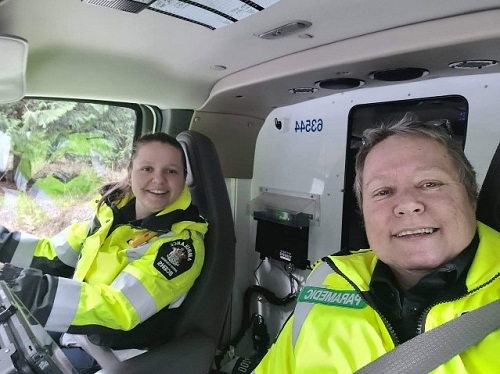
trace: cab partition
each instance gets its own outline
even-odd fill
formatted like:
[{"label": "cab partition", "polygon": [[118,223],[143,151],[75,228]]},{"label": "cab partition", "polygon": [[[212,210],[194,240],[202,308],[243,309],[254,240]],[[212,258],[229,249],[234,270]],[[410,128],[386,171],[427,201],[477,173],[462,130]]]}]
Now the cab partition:
[{"label": "cab partition", "polygon": [[[237,276],[233,299],[244,298],[245,291],[252,290],[250,300],[243,300],[242,304],[249,309],[242,312],[247,318],[253,318],[266,326],[270,345],[293,309],[297,295],[310,271],[310,265],[325,256],[368,246],[352,187],[354,179],[354,160],[363,129],[376,125],[382,120],[399,118],[407,111],[416,112],[420,120],[441,120],[443,124],[449,123],[454,136],[465,146],[465,151],[475,168],[481,183],[498,143],[500,129],[495,120],[500,117],[500,109],[493,99],[500,95],[500,73],[453,78],[444,78],[371,88],[355,89],[298,104],[273,110],[266,119],[257,139],[255,153],[253,178],[249,183],[247,205],[235,207],[237,216],[244,209],[248,221],[237,219],[237,231],[240,239],[247,229],[249,240],[237,241]],[[233,305],[233,335],[244,327],[238,318],[240,302]],[[245,356],[251,355],[256,345],[255,341],[240,344],[240,353]],[[286,299],[290,302],[280,304],[273,301]]]}]

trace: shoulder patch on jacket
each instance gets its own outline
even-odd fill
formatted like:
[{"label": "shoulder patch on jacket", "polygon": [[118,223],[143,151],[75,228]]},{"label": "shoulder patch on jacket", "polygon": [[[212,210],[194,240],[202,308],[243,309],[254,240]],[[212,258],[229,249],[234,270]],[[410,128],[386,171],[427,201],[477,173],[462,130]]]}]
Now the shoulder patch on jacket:
[{"label": "shoulder patch on jacket", "polygon": [[177,240],[163,244],[159,250],[154,263],[154,267],[169,280],[171,280],[189,270],[193,265],[195,258],[195,253],[193,243],[191,239],[184,240]]}]

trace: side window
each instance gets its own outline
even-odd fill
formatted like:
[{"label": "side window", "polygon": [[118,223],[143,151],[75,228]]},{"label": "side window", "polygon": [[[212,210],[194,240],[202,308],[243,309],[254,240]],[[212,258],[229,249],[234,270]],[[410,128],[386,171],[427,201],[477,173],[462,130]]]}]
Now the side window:
[{"label": "side window", "polygon": [[0,224],[13,231],[17,230],[41,236],[51,236],[74,222],[89,219],[92,215],[92,209],[89,202],[103,183],[122,178],[125,174],[138,119],[138,110],[133,106],[123,106],[86,102],[62,101],[26,98],[15,103],[0,104]]},{"label": "side window", "polygon": [[362,135],[364,130],[384,122],[397,120],[401,118],[408,112],[412,112],[420,121],[434,121],[446,127],[453,137],[465,147],[468,113],[468,102],[463,96],[452,95],[454,96],[435,97],[398,101],[359,105],[352,108],[349,114],[348,123],[344,188],[343,216],[341,244],[343,249],[354,249],[367,248],[368,244],[353,189],[355,175],[354,166],[356,154],[361,144]]}]

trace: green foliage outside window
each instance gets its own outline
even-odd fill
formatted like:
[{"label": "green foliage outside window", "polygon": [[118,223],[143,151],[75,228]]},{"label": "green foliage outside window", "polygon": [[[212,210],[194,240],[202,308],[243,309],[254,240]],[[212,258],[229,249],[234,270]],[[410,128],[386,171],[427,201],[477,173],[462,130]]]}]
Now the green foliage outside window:
[{"label": "green foliage outside window", "polygon": [[[26,229],[37,234],[52,235],[56,229],[79,219],[74,213],[85,205],[85,215],[91,214],[87,202],[97,191],[102,184],[123,177],[130,157],[131,148],[136,125],[136,112],[130,108],[96,103],[34,99],[24,99],[12,104],[0,104],[0,132],[9,136],[11,140],[9,170],[0,170],[0,209],[0,224],[6,226],[11,225],[10,229]],[[15,212],[4,212],[12,203],[15,199]],[[48,222],[54,219],[68,221],[55,225]]]}]

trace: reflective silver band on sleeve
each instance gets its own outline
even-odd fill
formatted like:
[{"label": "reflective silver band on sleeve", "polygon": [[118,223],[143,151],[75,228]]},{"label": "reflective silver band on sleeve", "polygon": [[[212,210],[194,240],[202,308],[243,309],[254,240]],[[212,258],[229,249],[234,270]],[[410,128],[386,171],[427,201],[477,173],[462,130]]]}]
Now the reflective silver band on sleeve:
[{"label": "reflective silver band on sleeve", "polygon": [[142,257],[150,247],[152,243],[145,243],[135,248],[133,248],[127,249],[126,253],[127,259],[129,264],[133,261],[138,259]]},{"label": "reflective silver band on sleeve", "polygon": [[174,309],[180,307],[180,306],[183,302],[187,296],[187,293],[185,293],[178,298],[173,301],[169,304],[168,309]]},{"label": "reflective silver band on sleeve", "polygon": [[137,312],[142,322],[153,315],[157,312],[156,304],[152,296],[138,279],[129,273],[125,272],[121,272],[112,283],[110,287],[120,290],[128,300]]},{"label": "reflective silver band on sleeve", "polygon": [[138,248],[133,248],[127,249],[126,253],[127,257],[129,263],[142,257],[151,246],[153,244],[159,239],[164,238],[171,237],[176,233],[172,231],[171,231],[167,233],[157,237],[156,239],[142,244],[137,247]]},{"label": "reflective silver band on sleeve", "polygon": [[155,243],[157,239],[166,238],[172,236],[176,233],[172,231],[169,231],[168,233],[160,235],[156,239],[152,239],[151,241],[144,243],[140,245],[136,248],[131,248],[127,249],[127,259],[129,264],[133,261],[134,261],[142,257],[148,251],[149,247]]},{"label": "reflective silver band on sleeve", "polygon": [[78,309],[82,285],[81,282],[70,279],[62,278],[58,278],[58,285],[52,309],[46,323],[45,328],[50,331],[61,332],[65,332],[70,327]]},{"label": "reflective silver band on sleeve", "polygon": [[76,266],[78,259],[79,253],[72,248],[69,244],[67,240],[67,234],[68,228],[67,228],[51,238],[52,242],[58,258],[62,262],[66,265],[73,267],[77,267]]},{"label": "reflective silver band on sleeve", "polygon": [[[294,348],[304,322],[311,309],[315,304],[311,303],[303,302],[297,302],[294,312],[293,316],[292,337],[292,347]],[[305,290],[305,286],[314,286],[318,287],[322,286],[322,283],[328,274],[332,273],[333,271],[327,263],[323,262],[315,268],[307,279],[306,284],[301,290]]]},{"label": "reflective silver band on sleeve", "polygon": [[20,267],[29,267],[32,261],[35,249],[40,239],[39,237],[29,234],[25,233],[21,233],[20,239],[12,258],[10,261],[11,264]]}]

